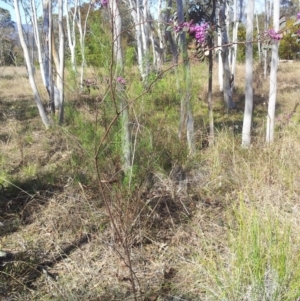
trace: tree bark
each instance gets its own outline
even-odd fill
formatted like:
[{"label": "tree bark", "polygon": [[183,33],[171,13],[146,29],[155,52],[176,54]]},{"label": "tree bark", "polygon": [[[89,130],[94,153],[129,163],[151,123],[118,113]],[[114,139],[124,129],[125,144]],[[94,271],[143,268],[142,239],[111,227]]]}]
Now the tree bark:
[{"label": "tree bark", "polygon": [[63,0],[58,0],[59,23],[59,63],[60,63],[58,71],[58,81],[59,97],[60,101],[59,116],[59,123],[62,124],[64,120],[64,71],[65,63],[64,65],[65,60],[64,55],[65,55],[64,50],[64,36],[63,15]]},{"label": "tree bark", "polygon": [[228,110],[232,109],[236,106],[235,105],[232,98],[231,81],[231,73],[229,67],[229,59],[228,38],[228,34],[226,28],[226,13],[225,15],[226,8],[226,4],[224,0],[221,2],[219,16],[221,29],[222,43],[222,52],[223,74],[223,87],[224,101],[226,105]]},{"label": "tree bark", "polygon": [[23,32],[21,19],[19,7],[19,2],[18,0],[14,0],[14,9],[15,11],[18,30],[20,41],[24,54],[26,64],[28,72],[30,85],[33,91],[34,96],[37,107],[42,120],[46,128],[50,127],[50,122],[45,111],[44,107],[39,94],[34,78],[33,70],[27,45],[26,44]]},{"label": "tree bark", "polygon": [[243,125],[242,134],[242,147],[249,147],[251,142],[251,125],[252,121],[253,101],[253,89],[252,85],[253,79],[253,43],[252,45],[253,37],[253,29],[254,7],[254,0],[248,0],[247,14],[246,43],[246,60],[245,83],[245,104]]},{"label": "tree bark", "polygon": [[[193,154],[195,150],[194,137],[194,120],[192,112],[191,95],[191,75],[187,49],[186,36],[185,32],[181,32],[179,38],[179,40],[181,51],[183,63],[183,70],[185,85],[185,90],[181,98],[181,109],[179,129],[179,138],[181,138],[182,133],[185,129],[186,133],[188,148],[190,154]],[[183,6],[182,0],[177,0],[177,10],[178,22],[179,24],[184,21]]]},{"label": "tree bark", "polygon": [[[272,46],[272,56],[270,76],[270,86],[269,99],[268,110],[267,123],[266,142],[269,143],[273,142],[274,138],[275,116],[276,97],[277,93],[277,80],[278,56],[279,41],[274,39]],[[279,0],[274,0],[273,24],[274,29],[277,33],[279,30],[280,7]]]}]

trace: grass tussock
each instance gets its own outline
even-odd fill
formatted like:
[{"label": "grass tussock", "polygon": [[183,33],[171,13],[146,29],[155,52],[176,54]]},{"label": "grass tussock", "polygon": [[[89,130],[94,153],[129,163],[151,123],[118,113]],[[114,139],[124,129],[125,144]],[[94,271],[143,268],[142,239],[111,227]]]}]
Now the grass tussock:
[{"label": "grass tussock", "polygon": [[[175,74],[168,74],[157,82],[150,90],[135,101],[129,102],[143,92],[144,86],[138,81],[129,82],[126,94],[130,109],[130,128],[133,150],[133,165],[126,174],[122,171],[121,152],[121,127],[118,119],[109,127],[116,113],[116,109],[105,84],[87,96],[82,96],[75,85],[70,84],[66,104],[66,125],[45,131],[40,126],[40,119],[27,108],[20,118],[13,114],[0,114],[1,129],[0,176],[0,249],[8,253],[4,261],[0,256],[0,298],[15,300],[151,300],[294,301],[300,299],[299,238],[299,224],[300,164],[298,158],[300,149],[298,108],[295,104],[295,89],[286,89],[285,77],[299,86],[299,80],[283,66],[278,70],[278,114],[275,141],[271,146],[264,144],[267,82],[256,86],[252,146],[248,149],[241,148],[241,131],[243,108],[243,66],[239,67],[235,95],[237,110],[228,113],[220,101],[217,83],[214,87],[214,113],[216,134],[214,146],[207,146],[207,128],[208,122],[205,83],[207,65],[198,63],[191,66],[194,77],[192,98],[195,120],[196,154],[190,157],[185,141],[178,139],[178,119],[180,108],[180,96],[175,88]],[[0,102],[3,112],[7,112],[19,104],[9,91],[3,91]],[[14,85],[15,77],[3,79]],[[131,70],[131,76],[139,77]],[[30,100],[30,92],[25,98]]]}]

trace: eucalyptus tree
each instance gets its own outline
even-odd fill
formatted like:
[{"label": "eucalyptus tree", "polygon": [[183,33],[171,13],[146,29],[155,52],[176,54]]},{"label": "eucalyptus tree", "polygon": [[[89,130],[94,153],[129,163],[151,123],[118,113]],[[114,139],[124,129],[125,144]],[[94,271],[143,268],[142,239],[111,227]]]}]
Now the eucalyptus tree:
[{"label": "eucalyptus tree", "polygon": [[[174,67],[175,66],[176,69],[176,67],[178,63],[178,52],[177,47],[172,34],[172,29],[170,26],[166,28],[165,32],[166,40],[169,44],[172,55]],[[164,22],[165,24],[169,24],[170,20],[171,10],[173,1],[172,0],[168,0],[167,6],[165,10],[164,17]],[[166,56],[166,51],[165,54]]]},{"label": "eucalyptus tree", "polygon": [[241,23],[243,14],[243,0],[239,0],[239,17],[237,17],[238,13],[237,0],[234,0],[234,4],[233,9],[234,7],[233,16],[233,24],[232,41],[233,45],[232,58],[231,70],[232,78],[232,82],[231,87],[234,88],[235,84],[236,64],[237,59],[238,43],[238,32],[239,24]]},{"label": "eucalyptus tree", "polygon": [[59,119],[60,125],[64,120],[64,77],[65,57],[65,49],[64,44],[65,38],[64,34],[63,15],[64,15],[63,10],[63,1],[65,0],[58,0],[58,9],[59,17],[58,21],[59,29],[59,67],[57,71],[58,79],[59,98],[61,102],[60,105],[59,115]]},{"label": "eucalyptus tree", "polygon": [[[49,95],[49,103],[53,109],[52,102],[53,101],[56,109],[59,110],[60,122],[62,122],[63,112],[63,84],[64,48],[63,44],[65,40],[62,37],[64,29],[62,27],[59,32],[60,36],[59,41],[60,55],[60,59],[58,58],[54,43],[52,15],[52,1],[50,4],[49,0],[43,0],[42,5],[43,9],[41,27],[37,14],[38,7],[41,3],[39,1],[29,0],[29,2],[22,1],[22,7],[25,12],[25,17],[30,18],[37,52],[37,56],[40,67],[41,77],[44,85]],[[25,39],[22,24],[23,24],[19,5],[21,1],[14,0],[13,5],[17,20],[19,37],[22,47],[28,72],[29,79],[37,104],[40,114],[45,125],[47,128],[50,124],[35,83],[33,68],[33,63],[30,59],[29,52],[29,46]],[[63,3],[59,1],[59,13],[63,19],[63,11],[61,6]],[[58,87],[54,84],[53,75],[57,74]],[[52,64],[52,58],[56,65]],[[53,69],[56,69],[54,73]]]},{"label": "eucalyptus tree", "polygon": [[[119,110],[116,106],[116,111],[120,113],[121,119],[122,133],[121,137],[122,155],[122,160],[123,170],[126,172],[130,171],[130,167],[132,166],[131,153],[130,135],[129,126],[129,113],[127,100],[124,96],[124,91],[126,83],[124,77],[124,67],[123,54],[121,42],[122,26],[122,20],[121,15],[119,9],[117,0],[108,0],[108,5],[110,16],[112,33],[113,49],[113,55],[112,60],[115,64],[115,70],[110,70],[111,94],[114,102],[117,107],[118,103],[120,107]],[[113,89],[113,80],[116,85],[116,89]]]},{"label": "eucalyptus tree", "polygon": [[26,44],[22,26],[21,13],[20,14],[19,2],[18,0],[14,0],[13,4],[14,6],[14,10],[16,15],[16,19],[18,30],[19,37],[21,45],[23,49],[26,64],[28,72],[29,80],[34,96],[37,107],[41,118],[46,128],[50,127],[50,121],[48,118],[41,99],[34,77],[33,67],[30,60],[30,57],[27,44]]},{"label": "eucalyptus tree", "polygon": [[226,2],[225,0],[221,0],[220,2],[219,17],[219,21],[221,33],[222,40],[221,45],[222,43],[221,49],[222,53],[223,73],[223,89],[224,101],[226,105],[229,110],[234,108],[235,106],[234,102],[233,101],[231,85],[231,74],[229,66],[229,42],[227,28],[226,12],[227,10],[226,5],[227,7]]},{"label": "eucalyptus tree", "polygon": [[250,147],[251,137],[252,112],[253,110],[253,89],[252,85],[253,81],[253,34],[254,4],[254,0],[248,0],[247,8],[246,41],[246,59],[245,82],[245,104],[243,125],[242,134],[242,147]]},{"label": "eucalyptus tree", "polygon": [[13,49],[16,45],[16,44],[15,40],[10,37],[14,33],[15,29],[14,23],[11,19],[11,15],[8,9],[0,8],[0,64],[3,65],[7,65],[13,63],[17,64],[17,63],[13,54]]},{"label": "eucalyptus tree", "polygon": [[[186,131],[186,135],[189,151],[192,155],[195,149],[194,140],[194,120],[192,112],[191,95],[191,77],[190,64],[189,64],[187,48],[186,33],[184,30],[179,33],[179,41],[183,64],[183,69],[184,79],[185,85],[184,92],[181,97],[181,108],[179,130],[179,138],[181,138],[183,131]],[[177,17],[178,24],[184,24],[184,19],[183,4],[182,0],[177,0]]]},{"label": "eucalyptus tree", "polygon": [[158,0],[157,7],[157,13],[158,17],[157,22],[158,44],[159,54],[158,53],[157,65],[157,69],[159,70],[161,69],[164,62],[164,55],[163,57],[165,46],[165,40],[164,35],[165,27],[162,10],[162,6],[163,2],[162,0]]},{"label": "eucalyptus tree", "polygon": [[213,0],[202,4],[198,3],[190,5],[188,11],[188,15],[189,19],[193,21],[196,25],[192,27],[190,22],[187,24],[191,27],[189,32],[196,40],[198,48],[198,56],[202,61],[206,59],[205,53],[208,49],[208,67],[209,65],[208,74],[208,98],[209,120],[209,141],[210,147],[214,142],[214,125],[212,99],[212,90],[213,68],[213,55],[214,41],[215,29],[217,26],[216,10],[217,4],[217,0]]},{"label": "eucalyptus tree", "polygon": [[266,142],[269,143],[273,142],[274,137],[275,115],[276,98],[277,90],[277,78],[278,60],[279,62],[278,53],[279,43],[280,37],[279,33],[280,13],[280,0],[274,0],[273,17],[273,30],[269,31],[270,37],[273,38],[272,45],[272,58],[271,62],[270,81],[270,86],[269,97],[268,108],[267,123]]},{"label": "eucalyptus tree", "polygon": [[[269,27],[270,19],[271,4],[269,0],[265,0],[265,14],[264,27],[264,31],[267,32]],[[263,55],[264,73],[264,78],[268,77],[267,76],[268,62],[268,51],[269,45],[265,43],[263,43]]]},{"label": "eucalyptus tree", "polygon": [[80,78],[80,83],[81,87],[83,87],[84,73],[86,65],[85,45],[85,39],[87,31],[87,24],[88,18],[93,4],[92,0],[89,4],[84,4],[89,6],[88,7],[87,12],[85,16],[84,21],[82,21],[81,11],[79,7],[77,10],[77,13],[75,17],[75,18],[79,33],[79,39],[80,49],[81,59]]},{"label": "eucalyptus tree", "polygon": [[[126,0],[126,4],[128,5],[132,19],[132,20],[134,27],[136,41],[137,47],[137,58],[139,70],[142,78],[145,81],[148,76],[149,71],[146,67],[145,62],[145,55],[147,54],[148,50],[147,45],[149,44],[144,45],[145,41],[143,27],[142,28],[143,19],[142,12],[141,14],[140,4],[139,0]],[[145,50],[146,48],[146,52],[145,54]]]},{"label": "eucalyptus tree", "polygon": [[[218,62],[218,71],[219,89],[222,93],[224,89],[223,74],[223,67],[222,50],[222,37],[221,30],[218,31],[217,40],[218,46],[217,50]],[[220,30],[222,28],[222,24],[220,23],[222,19],[220,17],[218,20],[218,26]]]},{"label": "eucalyptus tree", "polygon": [[71,63],[72,69],[75,73],[77,69],[76,59],[76,55],[75,51],[76,47],[76,22],[78,19],[79,0],[74,0],[73,4],[73,8],[70,8],[69,5],[68,0],[66,0],[65,3],[66,22],[67,26],[68,46],[69,46],[71,58]]}]

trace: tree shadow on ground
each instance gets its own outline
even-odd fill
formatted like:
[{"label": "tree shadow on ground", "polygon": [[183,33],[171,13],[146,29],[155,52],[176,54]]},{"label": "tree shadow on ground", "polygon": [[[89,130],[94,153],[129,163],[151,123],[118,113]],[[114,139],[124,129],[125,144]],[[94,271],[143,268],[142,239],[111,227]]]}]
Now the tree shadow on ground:
[{"label": "tree shadow on ground", "polygon": [[50,256],[45,254],[45,250],[34,250],[15,253],[7,252],[6,257],[0,257],[0,296],[4,298],[9,298],[15,294],[32,290],[36,290],[35,282],[43,275],[50,280],[55,281],[57,280],[58,275],[47,271],[66,258],[73,252],[85,244],[89,243],[91,239],[91,234],[84,234],[78,239],[59,248],[59,252],[55,255]]},{"label": "tree shadow on ground", "polygon": [[[58,185],[52,185],[44,182],[42,177],[41,179],[26,180],[25,182],[16,182],[12,183],[10,181],[5,188],[2,184],[0,187],[0,202],[1,222],[3,225],[0,229],[0,237],[6,236],[17,231],[20,227],[31,224],[34,220],[37,213],[41,211],[43,207],[47,205],[49,199],[54,195],[62,191],[63,187]],[[52,175],[45,175],[44,179],[54,176]]]},{"label": "tree shadow on ground", "polygon": [[28,99],[28,98],[29,97],[25,96],[24,97],[20,97],[20,98],[17,103],[15,100],[11,100],[0,99],[0,122],[4,122],[10,119],[14,119],[20,121],[22,121],[32,119],[39,115],[38,110],[32,99]]},{"label": "tree shadow on ground", "polygon": [[[225,106],[223,102],[223,93],[219,92],[215,92],[213,95],[213,99],[216,100],[213,105],[214,125],[216,131],[231,130],[233,134],[238,135],[242,133],[243,122],[245,103],[245,95],[243,90],[237,89],[234,93],[234,102],[236,106],[233,110],[228,110]],[[253,94],[252,132],[253,136],[257,135],[258,131],[257,130],[265,124],[266,120],[267,113],[268,107],[268,98],[259,94]],[[205,142],[207,139],[209,131],[208,111],[207,104],[202,104],[204,107],[205,116],[195,116],[195,125],[196,129],[200,128],[202,132],[202,138]],[[280,112],[281,104],[277,102],[276,105],[276,110]],[[209,143],[203,143],[205,148]]]}]

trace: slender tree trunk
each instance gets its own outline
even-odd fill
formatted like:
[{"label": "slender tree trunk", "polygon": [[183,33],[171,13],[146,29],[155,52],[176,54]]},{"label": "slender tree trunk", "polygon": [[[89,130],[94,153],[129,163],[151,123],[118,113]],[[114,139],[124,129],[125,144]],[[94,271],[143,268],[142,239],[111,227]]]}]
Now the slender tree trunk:
[{"label": "slender tree trunk", "polygon": [[214,143],[214,125],[213,112],[212,93],[212,88],[213,68],[213,64],[212,45],[212,40],[210,36],[209,38],[209,44],[208,42],[209,48],[209,56],[208,58],[209,62],[209,66],[208,91],[208,100],[209,120],[209,139],[208,137],[209,142],[209,146],[212,146]]},{"label": "slender tree trunk", "polygon": [[[122,160],[123,170],[127,173],[130,169],[132,165],[131,158],[131,145],[130,141],[129,118],[129,113],[127,101],[123,95],[122,91],[125,87],[120,83],[117,82],[117,87],[116,91],[117,93],[116,97],[120,103],[121,115],[122,136],[121,140],[122,144]],[[123,77],[124,69],[123,54],[122,52],[121,41],[122,21],[117,2],[116,0],[109,0],[109,6],[112,26],[114,46],[114,53],[116,64],[116,70],[115,77]]]},{"label": "slender tree trunk", "polygon": [[233,38],[232,40],[234,44],[233,46],[232,65],[231,67],[232,81],[231,87],[233,91],[234,86],[235,88],[236,66],[237,59],[238,43],[237,45],[238,39],[238,33],[239,23],[240,23],[242,18],[242,14],[243,0],[240,0],[240,9],[239,20],[237,17],[237,0],[234,0],[234,16]]},{"label": "slender tree trunk", "polygon": [[[76,41],[75,28],[77,15],[78,7],[78,0],[75,0],[74,5],[74,11],[69,11],[68,1],[66,0],[65,1],[66,21],[67,25],[68,43],[70,51],[71,57],[71,62],[72,70],[76,73],[77,68],[75,51],[76,45]],[[72,18],[70,21],[70,14],[72,14]]]},{"label": "slender tree trunk", "polygon": [[59,123],[62,124],[64,120],[64,71],[65,63],[64,65],[65,60],[64,55],[64,36],[63,15],[63,1],[65,0],[58,0],[59,23],[59,62],[60,64],[58,72],[58,80],[59,86],[58,84],[60,102],[59,115]]},{"label": "slender tree trunk", "polygon": [[[185,128],[186,133],[187,141],[190,154],[193,154],[195,150],[194,139],[194,120],[192,112],[191,95],[191,78],[190,67],[188,57],[186,38],[185,32],[180,33],[180,46],[182,55],[184,72],[185,90],[182,96],[181,101],[181,110],[179,130],[179,139],[181,136]],[[178,22],[179,24],[184,21],[183,6],[182,0],[177,0],[177,10]]]},{"label": "slender tree trunk", "polygon": [[162,12],[162,0],[158,0],[158,23],[157,27],[158,35],[158,41],[159,55],[157,68],[159,71],[161,70],[163,66],[164,60],[163,54],[165,46],[165,40],[163,34],[163,30],[165,26],[164,27]]},{"label": "slender tree trunk", "polygon": [[49,49],[49,104],[52,114],[55,114],[54,91],[53,74],[53,68],[52,49],[52,39],[55,39],[53,38],[52,21],[52,1],[49,1],[49,31],[48,33],[49,41],[48,45]]},{"label": "slender tree trunk", "polygon": [[223,67],[222,50],[222,36],[221,31],[218,35],[218,54],[218,73],[219,85],[219,89],[222,93],[224,89],[223,76],[223,72],[224,68]]},{"label": "slender tree trunk", "polygon": [[[144,76],[143,81],[144,79],[146,86],[147,84],[147,80],[149,75],[150,69],[150,61],[149,46],[148,37],[149,39],[148,26],[147,18],[148,16],[148,0],[143,0],[143,11],[142,9],[143,14],[140,13],[141,21],[142,19],[141,26],[141,32],[143,44],[143,52],[144,58],[143,56],[144,68]],[[139,0],[136,1],[139,3]]]},{"label": "slender tree trunk", "polygon": [[79,8],[78,11],[78,16],[76,19],[80,37],[79,38],[81,55],[82,59],[80,75],[80,83],[81,87],[83,87],[84,71],[86,66],[85,47],[85,40],[87,24],[88,17],[90,13],[91,7],[92,4],[90,2],[88,9],[85,19],[83,28],[82,29],[81,16],[81,12]]},{"label": "slender tree trunk", "polygon": [[32,65],[30,59],[30,55],[25,40],[22,27],[22,23],[20,13],[19,6],[19,2],[18,0],[14,0],[14,8],[16,16],[16,19],[21,46],[22,46],[26,63],[29,77],[29,81],[32,89],[37,107],[42,120],[46,128],[50,127],[50,122],[45,111],[44,107],[39,94],[34,78],[33,70]]},{"label": "slender tree trunk", "polygon": [[[264,44],[263,49],[264,68],[264,78],[267,78],[268,70],[268,46],[265,42]],[[268,29],[269,25],[269,23],[270,5],[268,4],[271,3],[267,0],[265,0],[265,20],[264,27],[265,33]]]},{"label": "slender tree trunk", "polygon": [[[274,138],[275,116],[276,97],[277,91],[277,80],[278,56],[279,40],[274,40],[272,46],[272,59],[271,63],[270,82],[269,104],[268,105],[267,128],[266,138],[266,142],[269,143],[273,142]],[[280,5],[280,0],[274,0],[273,24],[274,29],[277,33],[279,30]]]},{"label": "slender tree trunk", "polygon": [[251,125],[252,121],[253,101],[253,90],[252,86],[253,74],[253,46],[252,42],[253,38],[253,29],[254,7],[254,0],[248,0],[247,15],[246,41],[246,60],[245,83],[245,105],[243,125],[242,134],[242,147],[249,147],[251,142]]},{"label": "slender tree trunk", "polygon": [[257,33],[258,43],[257,41],[258,49],[259,60],[260,64],[262,62],[261,53],[261,47],[260,36],[260,32],[258,20],[258,15],[256,11],[256,21]]},{"label": "slender tree trunk", "polygon": [[45,88],[47,88],[47,85],[45,75],[44,66],[43,62],[41,45],[39,29],[36,9],[34,0],[31,0],[30,5],[31,3],[31,16],[33,29],[35,40],[37,47],[38,60],[40,67],[41,75],[43,83]]},{"label": "slender tree trunk", "polygon": [[225,16],[226,4],[224,0],[221,3],[219,15],[221,28],[222,32],[221,31],[222,41],[222,51],[223,73],[223,83],[224,101],[226,105],[229,110],[234,108],[236,106],[235,105],[232,98],[231,79],[231,73],[229,67],[229,60],[228,39],[228,34],[226,28],[226,14]]}]

